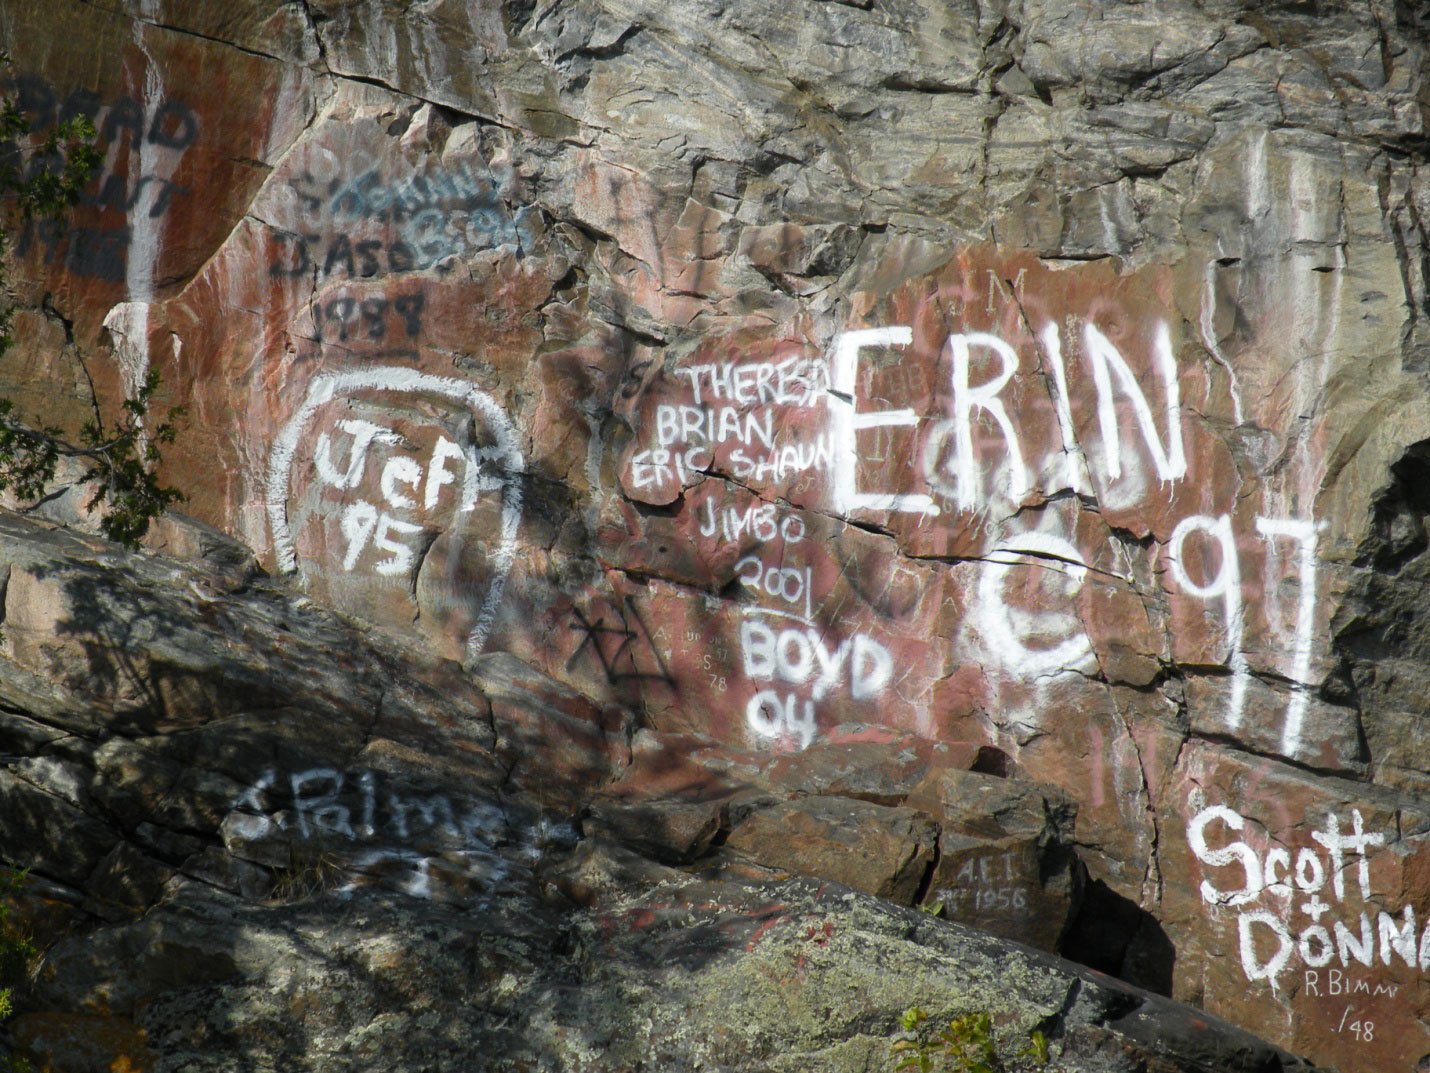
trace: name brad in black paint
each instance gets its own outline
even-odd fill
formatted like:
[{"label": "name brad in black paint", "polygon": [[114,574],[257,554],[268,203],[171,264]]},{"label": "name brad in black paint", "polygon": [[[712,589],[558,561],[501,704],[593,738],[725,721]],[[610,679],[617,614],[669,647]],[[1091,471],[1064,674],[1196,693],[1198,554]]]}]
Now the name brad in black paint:
[{"label": "name brad in black paint", "polygon": [[[125,217],[125,224],[68,226],[53,220],[27,220],[18,237],[16,251],[21,256],[38,247],[46,264],[61,261],[70,274],[114,283],[125,280],[134,217],[161,218],[171,210],[176,198],[189,193],[191,188],[164,175],[198,139],[201,127],[197,114],[182,100],[168,97],[148,106],[128,94],[105,102],[93,89],[78,88],[62,98],[51,82],[32,75],[19,75],[2,84],[5,92],[13,96],[32,133],[41,136],[57,124],[82,116],[94,123],[97,132],[96,147],[110,164],[81,195],[80,204]],[[59,159],[34,152],[24,162],[24,172],[29,178],[60,167]],[[133,163],[151,155],[165,166],[144,172]],[[22,154],[13,142],[0,147],[0,158],[16,159]]]}]

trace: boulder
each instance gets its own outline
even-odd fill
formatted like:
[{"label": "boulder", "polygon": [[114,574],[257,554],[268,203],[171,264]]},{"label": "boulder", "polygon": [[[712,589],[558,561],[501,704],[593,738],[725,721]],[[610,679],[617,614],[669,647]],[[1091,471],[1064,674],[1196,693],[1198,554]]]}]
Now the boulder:
[{"label": "boulder", "polygon": [[927,816],[908,808],[881,806],[855,799],[811,796],[778,803],[753,813],[727,836],[725,847],[763,865],[801,875],[822,877],[905,905],[913,903],[925,885],[928,870],[934,858],[937,827]]},{"label": "boulder", "polygon": [[879,728],[854,725],[834,728],[827,738],[800,752],[783,755],[774,760],[763,773],[772,787],[790,794],[849,797],[884,805],[900,805],[933,766],[970,768],[979,763],[988,747],[978,743],[936,742]]},{"label": "boulder", "polygon": [[937,862],[922,899],[926,908],[939,908],[951,919],[1051,951],[1056,949],[1079,907],[1083,871],[1075,852],[1076,803],[1054,786],[947,768],[930,775],[910,792],[905,804],[928,814],[939,824]]}]

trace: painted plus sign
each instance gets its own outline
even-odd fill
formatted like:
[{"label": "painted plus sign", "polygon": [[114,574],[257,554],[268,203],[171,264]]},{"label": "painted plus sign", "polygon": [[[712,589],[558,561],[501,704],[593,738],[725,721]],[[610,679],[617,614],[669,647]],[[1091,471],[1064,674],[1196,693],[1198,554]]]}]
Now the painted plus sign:
[{"label": "painted plus sign", "polygon": [[1322,914],[1330,909],[1329,904],[1322,901],[1317,894],[1312,893],[1308,901],[1301,906],[1302,911],[1308,915],[1314,921],[1318,921]]}]

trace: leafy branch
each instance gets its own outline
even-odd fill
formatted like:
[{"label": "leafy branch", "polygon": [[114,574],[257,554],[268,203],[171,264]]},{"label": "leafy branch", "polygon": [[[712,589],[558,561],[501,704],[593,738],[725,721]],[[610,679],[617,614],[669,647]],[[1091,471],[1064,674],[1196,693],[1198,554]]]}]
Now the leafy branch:
[{"label": "leafy branch", "polygon": [[[55,125],[41,144],[31,152],[28,166],[22,172],[19,154],[0,163],[0,194],[8,201],[15,201],[26,218],[36,216],[55,217],[75,204],[84,188],[98,171],[102,158],[94,143],[97,135],[93,122],[87,116],[77,116]],[[29,123],[13,98],[0,101],[0,142],[18,143],[30,133]],[[11,61],[7,53],[0,52],[0,70],[8,70]]]},{"label": "leafy branch", "polygon": [[[183,409],[175,406],[153,428],[146,425],[150,406],[161,380],[152,369],[141,386],[122,403],[117,421],[106,423],[93,385],[90,381],[91,416],[71,438],[60,428],[20,419],[12,399],[0,398],[0,491],[9,491],[22,501],[40,500],[55,476],[61,459],[77,459],[85,466],[80,480],[93,483],[94,492],[85,509],[104,508],[99,524],[104,535],[131,548],[138,546],[153,519],[184,498],[181,492],[163,485],[159,480],[160,446],[174,443]],[[77,203],[83,189],[99,170],[101,155],[95,146],[96,130],[88,117],[80,116],[55,125],[30,154],[24,169],[19,151],[0,159],[0,200],[17,205],[22,218],[58,217]],[[30,132],[29,123],[13,99],[0,100],[0,143],[19,144]],[[13,306],[0,310],[0,357],[11,348]],[[0,52],[0,69],[9,68],[9,55]],[[8,241],[0,229],[0,248]]]}]

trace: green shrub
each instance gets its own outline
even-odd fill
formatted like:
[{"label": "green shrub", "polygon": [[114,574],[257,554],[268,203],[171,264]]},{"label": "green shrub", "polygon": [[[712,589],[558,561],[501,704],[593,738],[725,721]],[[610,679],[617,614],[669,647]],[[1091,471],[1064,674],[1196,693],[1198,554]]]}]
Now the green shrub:
[{"label": "green shrub", "polygon": [[[0,1027],[13,1015],[13,987],[24,980],[37,955],[37,951],[27,936],[19,932],[10,919],[15,897],[21,889],[26,877],[26,872],[10,870],[0,875]],[[0,1056],[0,1073],[28,1073],[30,1066],[24,1058],[11,1055]]]},{"label": "green shrub", "polygon": [[1046,1066],[1049,1054],[1049,1044],[1043,1032],[1036,1030],[1031,1033],[1027,1044],[1006,1060],[1000,1055],[990,1015],[985,1012],[968,1013],[953,1018],[945,1029],[938,1031],[923,1008],[914,1005],[901,1014],[900,1025],[909,1036],[892,1042],[890,1052],[896,1073],[1026,1073]]}]

